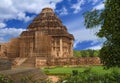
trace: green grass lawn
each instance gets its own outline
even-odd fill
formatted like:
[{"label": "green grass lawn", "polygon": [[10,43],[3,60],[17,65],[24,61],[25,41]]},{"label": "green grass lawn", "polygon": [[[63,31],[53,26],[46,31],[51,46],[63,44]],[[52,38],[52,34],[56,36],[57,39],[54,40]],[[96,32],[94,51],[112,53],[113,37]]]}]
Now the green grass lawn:
[{"label": "green grass lawn", "polygon": [[111,73],[113,69],[106,70],[102,67],[104,66],[90,66],[86,67],[82,66],[84,67],[58,67],[48,68],[44,68],[41,70],[47,74],[52,75],[58,75],[71,74],[72,72],[72,70],[78,70],[78,72],[82,72],[87,69],[91,69],[91,72],[98,73],[96,74],[103,75],[107,73]]}]

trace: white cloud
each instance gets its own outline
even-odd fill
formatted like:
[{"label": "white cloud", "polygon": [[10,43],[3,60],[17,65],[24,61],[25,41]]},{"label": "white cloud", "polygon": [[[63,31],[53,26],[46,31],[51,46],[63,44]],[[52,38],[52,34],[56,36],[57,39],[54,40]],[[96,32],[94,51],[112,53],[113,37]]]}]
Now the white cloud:
[{"label": "white cloud", "polygon": [[100,10],[104,9],[104,4],[102,3],[99,4],[93,7],[93,11],[95,9]]},{"label": "white cloud", "polygon": [[103,41],[99,38],[97,37],[95,33],[99,31],[100,27],[100,26],[97,27],[93,29],[86,29],[84,25],[84,18],[75,18],[71,20],[70,18],[70,21],[66,21],[68,22],[64,24],[67,26],[69,32],[74,35],[75,39],[74,46],[74,48],[76,48],[78,44],[83,42],[86,41],[92,41],[91,45],[95,45],[97,43],[102,43]]},{"label": "white cloud", "polygon": [[14,28],[4,28],[0,29],[0,42],[4,42],[8,40],[6,40],[6,35],[8,38],[8,36],[12,38],[17,37],[19,36],[22,31],[25,31],[25,29],[19,28],[20,29]]},{"label": "white cloud", "polygon": [[21,12],[19,13],[18,14],[18,18],[17,16],[18,20],[25,20],[23,21],[27,22],[33,19],[35,17],[33,16],[29,17],[31,16],[26,16],[25,13]]},{"label": "white cloud", "polygon": [[14,37],[19,35],[21,32],[25,30],[26,29],[18,28],[20,29],[14,28],[2,28],[4,29],[0,29],[0,36],[5,36],[9,35],[14,36]]},{"label": "white cloud", "polygon": [[76,47],[78,43],[81,43],[85,41],[92,41],[91,45],[92,43],[92,45],[96,43],[100,42],[98,37],[96,36],[94,31],[93,30],[85,29],[77,29],[73,31],[70,32],[74,35],[76,42],[75,40],[74,47]]},{"label": "white cloud", "polygon": [[2,28],[6,27],[6,24],[1,22],[0,24],[0,28]]},{"label": "white cloud", "polygon": [[102,47],[102,45],[95,45],[97,46],[92,46],[85,49],[87,49],[98,50],[100,50]]},{"label": "white cloud", "polygon": [[68,10],[64,7],[62,7],[62,9],[57,12],[61,15],[67,15],[68,14]]},{"label": "white cloud", "polygon": [[16,19],[20,20],[29,21],[31,18],[32,20],[32,17],[26,16],[26,12],[29,13],[33,13],[38,14],[41,10],[42,8],[46,7],[50,7],[54,9],[56,8],[56,4],[62,1],[63,0],[28,0],[30,1],[26,0],[1,0],[0,7],[0,20],[1,20],[5,21],[3,20]]},{"label": "white cloud", "polygon": [[99,38],[94,34],[99,31],[100,27],[100,26],[97,27],[93,29],[86,29],[84,25],[84,18],[73,18],[75,19],[70,19],[70,21],[66,21],[68,22],[64,24],[67,26],[69,32],[73,34],[76,40],[79,40],[79,42],[88,41],[96,40]]},{"label": "white cloud", "polygon": [[92,41],[98,39],[98,37],[96,37],[94,32],[92,30],[84,29],[79,29],[81,30],[77,29],[79,30],[73,32],[73,33],[75,37],[75,39],[79,40],[80,42],[87,41]]},{"label": "white cloud", "polygon": [[85,0],[77,0],[77,3],[72,5],[72,7],[70,8],[74,9],[74,12],[72,13],[77,13],[81,10],[81,6],[85,3]]},{"label": "white cloud", "polygon": [[[82,9],[82,7],[85,3],[86,2],[93,4],[91,5],[95,5],[99,2],[101,3],[106,0],[77,0],[77,3],[74,4],[70,7],[75,10],[72,12],[75,13],[75,14],[80,12]],[[101,9],[100,10],[104,8],[104,4],[100,4],[94,7],[97,9]]]},{"label": "white cloud", "polygon": [[20,20],[26,22],[27,22],[33,19],[34,16],[27,16],[26,12],[27,13],[32,13],[36,14],[40,13],[41,9],[43,9],[45,7],[50,7],[54,9],[56,8],[56,4],[62,1],[63,0],[44,0],[46,1],[42,0],[28,0],[30,1],[26,0],[1,0],[0,5],[0,42],[3,42],[7,40],[9,36],[10,38],[19,36],[20,33],[24,30],[26,29],[18,28],[20,29],[14,28],[7,28],[5,23],[3,23],[7,20],[15,19]]}]

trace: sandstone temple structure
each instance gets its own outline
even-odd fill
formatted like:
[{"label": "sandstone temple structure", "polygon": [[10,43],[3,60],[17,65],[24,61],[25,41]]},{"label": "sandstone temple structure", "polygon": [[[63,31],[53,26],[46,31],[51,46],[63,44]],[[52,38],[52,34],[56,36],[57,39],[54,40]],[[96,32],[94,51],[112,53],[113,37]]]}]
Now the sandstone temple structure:
[{"label": "sandstone temple structure", "polygon": [[[63,25],[61,20],[59,19],[51,8],[44,8],[38,16],[34,18],[34,19],[31,24],[27,27],[27,30],[22,32],[18,38],[14,38],[9,41],[9,42],[5,44],[1,44],[0,47],[0,56],[4,56],[13,59],[14,65],[32,66],[37,66],[54,65],[65,65],[74,64],[76,65],[85,61],[82,61],[82,59],[78,60],[80,59],[73,58],[73,45],[74,39],[73,35],[68,32],[66,26]],[[91,61],[93,61],[92,58]]]},{"label": "sandstone temple structure", "polygon": [[10,44],[11,43],[9,47],[11,47],[7,52],[9,57],[30,57],[34,56],[43,57],[56,57],[54,58],[63,57],[71,57],[73,54],[72,49],[73,51],[73,42],[74,38],[72,34],[70,34],[67,32],[67,28],[63,25],[62,24],[61,20],[57,17],[51,8],[44,8],[42,11],[33,21],[27,28],[27,31],[23,31],[20,36],[21,37],[11,40]]},{"label": "sandstone temple structure", "polygon": [[72,57],[73,55],[73,44],[74,38],[72,34],[68,33],[66,26],[63,25],[61,20],[59,19],[51,8],[44,8],[40,14],[36,17],[35,17],[33,21],[27,28],[27,30],[22,32],[18,38],[11,39],[11,41],[6,45],[7,47],[5,48],[7,48],[5,52],[6,52],[6,56],[10,58],[15,58],[19,57],[23,58],[28,57],[34,57],[51,58],[63,58]]}]

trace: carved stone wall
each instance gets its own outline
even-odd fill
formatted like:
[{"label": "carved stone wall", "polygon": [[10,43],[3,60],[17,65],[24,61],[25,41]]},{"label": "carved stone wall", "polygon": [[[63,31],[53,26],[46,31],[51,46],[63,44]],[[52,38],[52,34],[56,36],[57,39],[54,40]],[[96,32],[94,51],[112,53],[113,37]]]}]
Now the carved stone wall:
[{"label": "carved stone wall", "polygon": [[48,62],[46,58],[42,57],[37,57],[36,60],[36,66],[35,64],[36,67],[47,66],[47,62]]},{"label": "carved stone wall", "polygon": [[39,58],[37,58],[36,63],[36,67],[47,66],[64,66],[62,65],[66,66],[64,65],[68,66],[70,66],[74,65],[72,66],[86,65],[100,65],[101,64],[100,59],[101,58],[95,57],[90,57],[82,58],[78,58],[72,57],[74,58],[55,58],[47,59],[43,58],[45,59]]},{"label": "carved stone wall", "polygon": [[7,51],[7,55],[6,56],[10,58],[14,58],[19,57],[19,38],[14,38],[12,39],[11,40],[11,41],[7,43],[7,47],[6,45],[7,48],[6,53]]}]

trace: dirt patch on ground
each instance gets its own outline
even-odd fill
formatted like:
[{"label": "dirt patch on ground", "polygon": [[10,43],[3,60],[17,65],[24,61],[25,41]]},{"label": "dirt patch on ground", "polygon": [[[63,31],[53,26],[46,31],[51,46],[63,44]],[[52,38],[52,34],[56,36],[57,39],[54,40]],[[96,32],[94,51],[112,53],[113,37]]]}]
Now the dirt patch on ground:
[{"label": "dirt patch on ground", "polygon": [[57,76],[49,75],[48,78],[49,79],[53,81],[53,83],[57,82],[59,79],[59,77]]}]

